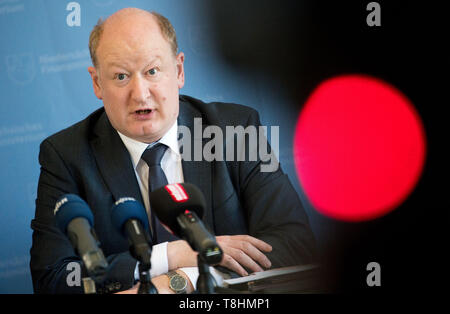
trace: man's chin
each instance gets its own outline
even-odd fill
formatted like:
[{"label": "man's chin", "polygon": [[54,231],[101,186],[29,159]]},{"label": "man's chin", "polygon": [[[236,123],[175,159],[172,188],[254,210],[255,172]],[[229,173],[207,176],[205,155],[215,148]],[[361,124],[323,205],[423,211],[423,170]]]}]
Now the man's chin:
[{"label": "man's chin", "polygon": [[159,140],[163,135],[166,131],[166,130],[151,128],[142,128],[137,132],[133,132],[130,137],[138,141],[146,143],[152,143]]},{"label": "man's chin", "polygon": [[162,124],[154,121],[151,123],[136,123],[131,127],[128,128],[124,134],[129,137],[140,142],[147,143],[152,143],[159,140],[171,127],[166,124]]},{"label": "man's chin", "polygon": [[146,143],[149,144],[159,140],[162,136],[158,134],[152,133],[150,134],[138,134],[140,135],[134,134],[133,136],[129,136],[132,138],[140,142]]}]

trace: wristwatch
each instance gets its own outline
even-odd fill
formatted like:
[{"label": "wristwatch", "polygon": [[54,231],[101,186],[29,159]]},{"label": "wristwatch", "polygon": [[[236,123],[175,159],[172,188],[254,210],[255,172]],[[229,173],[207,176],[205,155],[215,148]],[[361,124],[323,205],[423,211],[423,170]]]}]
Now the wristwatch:
[{"label": "wristwatch", "polygon": [[180,275],[175,271],[170,271],[166,274],[169,278],[169,288],[177,294],[182,294],[186,293],[187,284],[187,280],[184,277]]}]

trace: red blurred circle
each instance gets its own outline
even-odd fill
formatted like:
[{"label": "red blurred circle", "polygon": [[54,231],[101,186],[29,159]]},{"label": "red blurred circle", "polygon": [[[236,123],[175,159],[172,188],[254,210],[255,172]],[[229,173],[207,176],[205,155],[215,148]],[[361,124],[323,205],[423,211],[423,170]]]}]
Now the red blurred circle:
[{"label": "red blurred circle", "polygon": [[412,191],[418,181],[424,166],[426,146],[424,129],[420,118],[411,102],[398,90],[382,80],[362,75],[344,75],[323,81],[312,93],[301,112],[296,127],[294,141],[294,159],[299,180],[311,204],[321,213],[332,218],[347,221],[363,221],[377,218],[388,213],[402,203]]}]

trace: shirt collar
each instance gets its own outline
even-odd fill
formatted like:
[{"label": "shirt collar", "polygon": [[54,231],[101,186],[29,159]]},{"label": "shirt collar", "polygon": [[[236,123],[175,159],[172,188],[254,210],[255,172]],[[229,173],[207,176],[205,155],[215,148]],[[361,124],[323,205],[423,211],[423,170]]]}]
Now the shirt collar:
[{"label": "shirt collar", "polygon": [[178,124],[176,119],[172,126],[160,140],[149,144],[141,142],[126,136],[118,131],[117,132],[122,140],[127,149],[130,154],[133,164],[133,165],[136,170],[137,165],[140,160],[143,153],[148,147],[151,147],[157,143],[161,143],[167,145],[175,154],[179,156],[179,151],[177,134],[177,130]]}]

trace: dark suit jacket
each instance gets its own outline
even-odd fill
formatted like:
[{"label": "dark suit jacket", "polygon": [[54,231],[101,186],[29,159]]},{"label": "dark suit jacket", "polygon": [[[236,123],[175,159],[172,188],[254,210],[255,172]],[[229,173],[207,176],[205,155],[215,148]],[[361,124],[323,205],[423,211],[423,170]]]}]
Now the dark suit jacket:
[{"label": "dark suit jacket", "polygon": [[[35,217],[32,221],[33,239],[30,264],[34,290],[39,293],[82,292],[82,287],[68,287],[66,280],[69,273],[66,269],[68,262],[80,261],[67,237],[56,226],[53,213],[56,200],[64,193],[76,193],[87,202],[94,214],[94,227],[104,253],[111,267],[111,281],[119,282],[121,289],[128,289],[133,285],[136,262],[128,252],[128,242],[112,226],[110,211],[115,201],[124,196],[130,196],[143,202],[128,151],[101,108],[82,121],[51,136],[41,143],[39,161],[41,165]],[[217,235],[249,234],[272,244],[273,251],[267,254],[274,267],[286,266],[311,262],[314,255],[314,238],[309,226],[308,220],[301,203],[287,176],[280,170],[265,173],[260,171],[261,160],[255,161],[182,161],[184,180],[198,186],[205,195],[207,206],[203,219],[206,225]],[[203,127],[210,125],[219,126],[225,135],[225,126],[260,125],[258,113],[251,108],[234,104],[214,103],[205,103],[187,96],[180,96],[180,112],[177,124],[193,129],[194,117],[202,118]],[[206,142],[211,139],[192,139]]]}]

